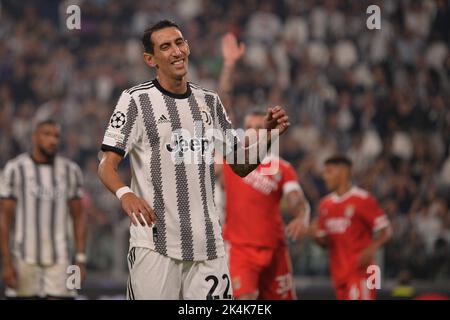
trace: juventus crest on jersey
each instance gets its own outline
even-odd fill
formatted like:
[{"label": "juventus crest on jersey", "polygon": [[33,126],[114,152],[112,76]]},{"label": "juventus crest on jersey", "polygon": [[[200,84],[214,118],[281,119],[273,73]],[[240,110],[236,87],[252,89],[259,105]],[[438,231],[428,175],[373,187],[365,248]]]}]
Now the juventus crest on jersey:
[{"label": "juventus crest on jersey", "polygon": [[[222,147],[226,141],[228,147],[223,153],[232,152],[237,142],[236,136],[231,129],[231,125],[224,108],[217,94],[189,82],[186,94],[175,94],[165,91],[156,79],[123,91],[111,118],[103,140],[102,150],[115,152],[123,156],[129,155],[131,160],[132,176],[131,189],[148,202],[158,218],[154,227],[131,225],[130,230],[131,235],[130,246],[151,248],[161,254],[177,259],[190,261],[209,260],[225,255],[219,219],[214,202],[214,168],[213,153],[218,146]],[[223,134],[208,136],[204,133],[212,130]],[[193,156],[194,161],[186,161],[186,154]]]},{"label": "juventus crest on jersey", "polygon": [[36,163],[27,152],[11,160],[6,164],[3,174],[3,182],[0,188],[0,196],[17,200],[13,251],[15,256],[20,258],[26,262],[43,266],[69,262],[69,228],[68,200],[82,197],[82,174],[77,164],[65,158],[56,156],[52,164]]}]

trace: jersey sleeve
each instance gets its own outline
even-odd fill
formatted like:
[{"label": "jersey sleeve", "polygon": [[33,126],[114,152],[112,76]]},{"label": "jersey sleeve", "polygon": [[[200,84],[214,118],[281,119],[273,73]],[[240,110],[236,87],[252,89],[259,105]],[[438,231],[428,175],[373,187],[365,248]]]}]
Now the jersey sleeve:
[{"label": "jersey sleeve", "polygon": [[225,157],[229,154],[232,153],[240,147],[240,141],[238,137],[237,132],[233,129],[232,124],[222,103],[218,95],[217,98],[214,109],[214,128],[215,132],[214,137],[214,143],[215,149]]},{"label": "jersey sleeve", "polygon": [[294,169],[290,164],[286,164],[280,163],[280,167],[282,170],[282,178],[280,182],[283,192],[285,195],[292,191],[299,191],[303,194],[301,187],[299,183],[299,179]]},{"label": "jersey sleeve", "polygon": [[388,226],[389,225],[389,221],[387,217],[382,210],[376,200],[373,196],[369,195],[364,201],[359,212],[361,216],[365,223],[367,223],[372,231],[375,232]]},{"label": "jersey sleeve", "polygon": [[72,162],[69,166],[69,175],[68,198],[69,200],[80,199],[82,198],[83,194],[83,176],[81,170],[77,164],[73,163]]},{"label": "jersey sleeve", "polygon": [[140,128],[138,120],[137,122],[138,115],[137,104],[131,95],[125,91],[123,91],[111,116],[104,136],[101,148],[102,151],[112,151],[124,157],[132,150],[134,143],[138,140],[140,133]]},{"label": "jersey sleeve", "polygon": [[300,185],[298,176],[294,168],[288,163],[281,163],[279,168],[282,168],[282,178],[280,182],[281,183],[283,195],[287,195],[289,193],[293,191],[298,191],[303,199],[305,207],[305,212],[304,221],[306,224],[310,224],[311,209],[310,205]]},{"label": "jersey sleeve", "polygon": [[18,183],[17,179],[19,178],[14,165],[12,162],[8,162],[5,167],[0,177],[0,198],[7,199],[17,199],[17,187]]}]

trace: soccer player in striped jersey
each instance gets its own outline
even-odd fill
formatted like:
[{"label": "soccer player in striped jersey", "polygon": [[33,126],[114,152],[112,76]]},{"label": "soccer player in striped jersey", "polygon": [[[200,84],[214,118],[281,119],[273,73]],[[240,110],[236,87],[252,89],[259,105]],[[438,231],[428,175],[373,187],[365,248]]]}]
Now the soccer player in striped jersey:
[{"label": "soccer player in striped jersey", "polygon": [[[237,154],[243,149],[217,94],[187,81],[188,60],[190,49],[179,28],[175,23],[163,20],[146,30],[143,37],[144,59],[148,66],[156,68],[156,79],[131,88],[123,92],[111,117],[102,145],[103,157],[99,166],[99,176],[105,186],[119,198],[123,209],[131,219],[130,234],[130,249],[128,257],[130,275],[127,290],[127,298],[132,299],[227,299],[233,298],[219,219],[213,199],[214,179],[214,151],[220,152],[224,156]],[[257,167],[260,160],[252,151],[263,143],[271,143],[270,134],[266,141],[257,142],[245,149],[245,162],[231,164],[231,169],[241,176],[245,176]],[[267,130],[277,129],[281,134],[290,126],[283,107],[268,108],[264,124]],[[118,165],[127,154],[131,159],[132,177],[131,188],[125,185],[117,172]],[[185,161],[190,158],[197,161]]]},{"label": "soccer player in striped jersey", "polygon": [[[0,246],[3,263],[3,279],[6,285],[6,296],[13,298],[73,298],[77,292],[66,288],[67,268],[71,262],[69,250],[69,222],[71,217],[73,223],[77,264],[80,268],[81,277],[84,278],[86,257],[85,253],[86,221],[81,202],[82,175],[78,166],[68,159],[57,155],[57,149],[60,138],[60,127],[54,120],[45,120],[37,123],[32,136],[33,148],[31,153],[24,153],[7,162],[3,172],[3,181],[0,191],[1,200],[0,227]],[[10,249],[10,229],[14,220],[14,238]]]}]

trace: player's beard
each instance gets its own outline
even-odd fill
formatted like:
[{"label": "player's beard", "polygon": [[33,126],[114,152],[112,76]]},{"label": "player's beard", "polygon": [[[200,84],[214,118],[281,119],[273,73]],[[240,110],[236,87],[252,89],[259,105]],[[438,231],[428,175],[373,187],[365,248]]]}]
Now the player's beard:
[{"label": "player's beard", "polygon": [[181,71],[177,71],[172,73],[171,77],[175,80],[180,81],[182,81],[185,76],[186,78],[187,72],[187,67],[185,70]]},{"label": "player's beard", "polygon": [[42,147],[39,147],[39,152],[43,155],[50,161],[51,161],[55,158],[57,151],[56,147],[55,150],[48,150]]}]

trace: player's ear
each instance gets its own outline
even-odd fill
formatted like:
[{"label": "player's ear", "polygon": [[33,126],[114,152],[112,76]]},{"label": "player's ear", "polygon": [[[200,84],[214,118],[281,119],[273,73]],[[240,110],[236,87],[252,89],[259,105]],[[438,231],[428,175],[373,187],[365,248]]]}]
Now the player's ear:
[{"label": "player's ear", "polygon": [[155,62],[154,57],[152,54],[145,52],[143,54],[144,60],[148,66],[154,68],[158,68],[158,66]]},{"label": "player's ear", "polygon": [[187,56],[191,55],[190,54],[190,49],[189,45],[188,40],[185,39],[184,41],[185,41],[187,48]]}]

